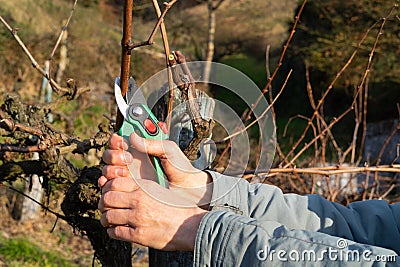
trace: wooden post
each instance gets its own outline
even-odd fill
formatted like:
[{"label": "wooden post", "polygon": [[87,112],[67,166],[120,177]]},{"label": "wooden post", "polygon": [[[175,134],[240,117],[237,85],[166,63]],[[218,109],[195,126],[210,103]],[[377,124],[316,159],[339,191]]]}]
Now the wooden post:
[{"label": "wooden post", "polygon": [[[25,183],[25,189],[24,193],[37,201],[41,203],[44,191],[42,187],[41,181],[43,178],[36,174],[30,176],[30,181]],[[22,204],[21,216],[20,221],[24,221],[32,219],[38,219],[39,213],[41,207],[30,199],[24,197]],[[33,155],[32,160],[39,160],[39,153],[34,151]]]}]

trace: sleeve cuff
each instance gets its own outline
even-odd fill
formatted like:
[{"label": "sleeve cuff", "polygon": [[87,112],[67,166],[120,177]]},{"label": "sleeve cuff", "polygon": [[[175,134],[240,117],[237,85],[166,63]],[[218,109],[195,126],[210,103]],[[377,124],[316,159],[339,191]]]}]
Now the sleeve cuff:
[{"label": "sleeve cuff", "polygon": [[225,257],[224,252],[225,248],[229,241],[230,232],[233,230],[233,226],[236,221],[238,216],[232,212],[219,210],[209,212],[202,218],[197,232],[194,253],[194,266],[209,266],[208,264],[212,262],[214,264],[222,263]]},{"label": "sleeve cuff", "polygon": [[214,211],[219,210],[231,211],[239,215],[247,215],[248,212],[246,194],[241,194],[240,189],[245,186],[246,186],[247,182],[240,178],[232,177],[223,175],[219,173],[211,171],[206,171],[211,175],[213,182],[213,190],[212,197],[210,205],[210,210]]}]

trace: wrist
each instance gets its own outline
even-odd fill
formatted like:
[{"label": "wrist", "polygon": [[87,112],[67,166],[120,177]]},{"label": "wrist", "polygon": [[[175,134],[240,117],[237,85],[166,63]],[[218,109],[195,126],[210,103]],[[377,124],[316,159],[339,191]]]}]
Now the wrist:
[{"label": "wrist", "polygon": [[200,223],[203,218],[208,212],[196,207],[192,209],[192,214],[186,221],[182,227],[183,233],[182,238],[182,248],[180,248],[180,250],[187,251],[193,251],[195,246],[196,239],[198,228],[199,230]]},{"label": "wrist", "polygon": [[203,196],[198,203],[198,206],[202,209],[204,210],[208,210],[212,199],[213,187],[213,181],[212,177],[208,172],[204,171],[202,171],[202,178],[205,182],[205,190]]},{"label": "wrist", "polygon": [[199,207],[203,210],[208,210],[212,197],[213,187],[212,178],[210,174],[206,172],[202,171],[198,171],[193,176],[185,178],[185,183],[173,184],[175,183],[170,183],[169,189],[173,191],[181,200],[182,206],[191,207],[195,206]]}]

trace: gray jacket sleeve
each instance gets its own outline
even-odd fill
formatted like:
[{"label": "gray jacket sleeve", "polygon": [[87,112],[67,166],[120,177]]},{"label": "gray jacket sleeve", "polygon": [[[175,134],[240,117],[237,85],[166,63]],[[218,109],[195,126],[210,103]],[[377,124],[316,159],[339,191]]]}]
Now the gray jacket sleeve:
[{"label": "gray jacket sleeve", "polygon": [[[195,266],[233,266],[223,264],[229,259],[233,260],[234,265],[253,266],[265,263],[259,259],[271,260],[276,264],[277,257],[268,258],[274,251],[294,249],[298,251],[292,253],[312,253],[321,254],[329,248],[352,252],[356,251],[370,253],[372,256],[364,261],[377,264],[376,258],[371,260],[374,255],[395,255],[400,252],[400,204],[389,205],[386,201],[368,201],[351,203],[348,207],[327,201],[318,195],[301,196],[293,194],[284,194],[276,187],[268,185],[251,185],[243,180],[210,172],[213,178],[214,186],[211,206],[212,210],[203,219],[197,234],[195,253]],[[347,267],[349,261],[343,259]],[[279,263],[285,262],[278,258]],[[313,252],[308,252],[311,247]]]}]

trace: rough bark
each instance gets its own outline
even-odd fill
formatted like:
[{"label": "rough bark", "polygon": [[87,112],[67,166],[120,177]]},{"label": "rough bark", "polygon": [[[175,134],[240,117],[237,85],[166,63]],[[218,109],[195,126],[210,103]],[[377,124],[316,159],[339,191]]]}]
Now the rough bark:
[{"label": "rough bark", "polygon": [[101,225],[99,220],[101,216],[100,212],[97,208],[98,203],[101,193],[97,185],[97,180],[101,175],[101,171],[100,167],[92,167],[83,169],[78,180],[72,184],[67,192],[64,200],[61,206],[68,222],[71,225],[82,234],[88,237],[95,251],[95,256],[101,263],[104,267],[127,266],[131,266],[131,244],[109,238],[105,228]]},{"label": "rough bark", "polygon": [[[26,104],[20,101],[19,96],[7,96],[1,108],[0,113],[2,135],[8,144],[0,145],[0,159],[4,162],[0,167],[0,182],[12,182],[19,178],[28,177],[33,174],[43,176],[43,186],[47,189],[47,193],[51,194],[51,184],[56,184],[58,190],[65,190],[66,194],[62,204],[62,210],[66,216],[58,215],[60,218],[64,219],[78,231],[88,237],[95,251],[95,257],[105,266],[131,266],[131,244],[115,240],[109,238],[103,226],[99,223],[100,214],[97,208],[100,195],[100,190],[97,185],[97,181],[101,174],[100,167],[85,168],[81,170],[73,165],[65,156],[72,153],[86,154],[91,149],[99,149],[105,146],[110,135],[109,128],[104,125],[99,125],[99,132],[92,138],[81,141],[58,130],[46,122],[48,111],[38,106]],[[31,158],[31,151],[39,151],[39,160],[22,160]],[[22,157],[21,161],[16,160]],[[34,144],[30,143],[33,139]]]}]

